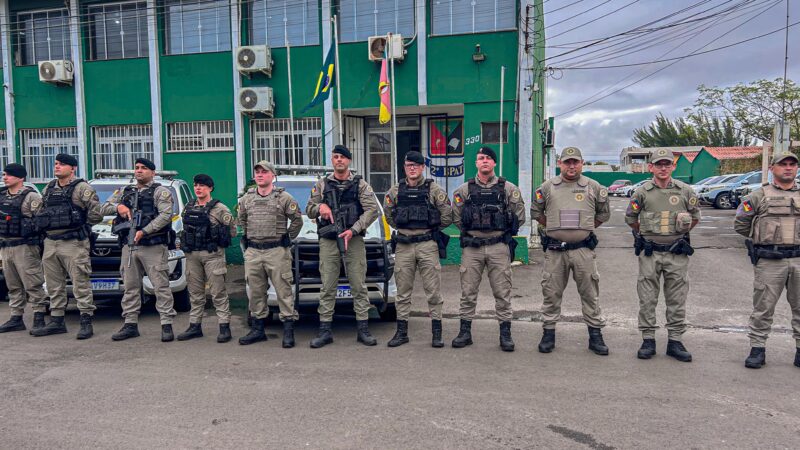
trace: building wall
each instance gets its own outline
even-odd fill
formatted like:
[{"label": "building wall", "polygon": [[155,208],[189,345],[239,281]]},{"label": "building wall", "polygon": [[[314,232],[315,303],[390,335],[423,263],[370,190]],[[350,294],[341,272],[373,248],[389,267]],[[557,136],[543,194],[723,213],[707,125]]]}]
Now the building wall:
[{"label": "building wall", "polygon": [[692,171],[692,164],[684,155],[680,155],[678,159],[676,164],[676,168],[672,175],[674,179],[675,178],[690,184],[693,182]]},{"label": "building wall", "polygon": [[692,163],[692,167],[691,172],[693,180],[701,180],[710,176],[719,175],[719,161],[708,153],[704,148],[697,155]]}]

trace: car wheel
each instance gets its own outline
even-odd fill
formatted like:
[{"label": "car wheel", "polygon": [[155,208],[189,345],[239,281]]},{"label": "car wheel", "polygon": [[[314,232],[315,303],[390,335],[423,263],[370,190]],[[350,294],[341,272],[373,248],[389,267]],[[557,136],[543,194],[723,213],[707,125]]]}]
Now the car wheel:
[{"label": "car wheel", "polygon": [[729,193],[720,193],[716,198],[713,206],[717,209],[731,209],[733,206],[730,195]]},{"label": "car wheel", "polygon": [[191,308],[191,304],[188,291],[188,288],[178,292],[173,293],[174,309],[178,312],[188,312]]},{"label": "car wheel", "polygon": [[397,320],[397,311],[394,303],[386,304],[383,311],[379,311],[380,320],[386,322],[393,322]]}]

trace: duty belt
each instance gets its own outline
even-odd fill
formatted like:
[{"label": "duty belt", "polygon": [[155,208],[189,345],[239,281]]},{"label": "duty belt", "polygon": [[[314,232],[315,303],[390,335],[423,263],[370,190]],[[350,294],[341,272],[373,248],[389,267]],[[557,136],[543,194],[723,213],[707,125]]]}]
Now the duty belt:
[{"label": "duty belt", "polygon": [[503,235],[491,238],[482,238],[474,237],[466,235],[461,235],[461,247],[471,247],[478,248],[484,246],[492,245],[503,242],[506,242],[506,237]]},{"label": "duty belt", "polygon": [[284,235],[280,240],[276,241],[259,242],[249,241],[247,243],[247,247],[261,250],[274,249],[272,248],[282,247],[286,248],[290,246],[290,241],[288,235]]},{"label": "duty belt", "polygon": [[774,245],[754,245],[755,253],[758,258],[771,259],[783,259],[800,257],[800,246],[796,245],[792,246]]},{"label": "duty belt", "polygon": [[8,248],[15,247],[23,245],[38,245],[42,242],[38,239],[16,239],[18,240],[4,241],[0,241],[0,248]]},{"label": "duty belt", "polygon": [[426,233],[421,235],[407,236],[397,232],[396,237],[396,242],[403,244],[410,244],[428,241],[435,239],[432,233]]},{"label": "duty belt", "polygon": [[565,251],[586,248],[592,249],[596,248],[598,241],[596,236],[593,232],[588,237],[581,241],[574,243],[569,243],[561,241],[545,235],[543,236],[543,250],[546,251],[550,250],[555,251]]},{"label": "duty belt", "polygon": [[63,233],[58,234],[46,235],[46,239],[55,240],[68,240],[75,239],[81,241],[87,239],[89,236],[83,228],[80,228],[76,230],[67,231]]}]

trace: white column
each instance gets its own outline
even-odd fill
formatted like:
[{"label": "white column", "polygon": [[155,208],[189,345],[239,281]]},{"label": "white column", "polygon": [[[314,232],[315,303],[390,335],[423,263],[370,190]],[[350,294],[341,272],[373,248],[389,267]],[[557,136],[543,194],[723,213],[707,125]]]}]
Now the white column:
[{"label": "white column", "polygon": [[427,66],[427,34],[426,25],[427,21],[426,14],[425,0],[415,0],[416,18],[416,33],[417,53],[418,75],[418,102],[419,106],[427,105],[427,80],[426,76]]},{"label": "white column", "polygon": [[157,169],[162,170],[163,166],[162,124],[160,86],[159,67],[159,53],[156,0],[147,0],[147,14],[148,52],[150,91],[152,125],[153,151],[154,154],[153,161]]},{"label": "white column", "polygon": [[[533,162],[533,135],[534,131],[533,104],[530,98],[533,86],[527,86],[528,80],[531,73],[528,66],[528,61],[533,61],[532,57],[526,57],[525,49],[526,47],[524,25],[519,27],[518,36],[518,68],[517,79],[518,83],[519,115],[518,135],[519,157],[518,174],[519,186],[527,209],[531,206]],[[530,5],[532,11],[536,11],[533,7],[533,0],[519,0],[519,11],[524,20],[526,8]],[[531,236],[531,226],[522,227],[527,236]],[[526,223],[530,225],[530,217],[527,213]],[[533,37],[534,33],[530,32],[529,36]]]},{"label": "white column", "polygon": [[[323,103],[323,121],[324,125],[323,129],[325,152],[324,165],[329,163],[332,155],[332,151],[334,144],[334,135],[340,134],[333,131],[333,97],[329,96],[328,100]],[[321,62],[320,67],[324,62],[331,45],[332,45],[331,34],[331,4],[330,0],[322,0],[321,4],[322,8],[320,16],[321,20],[322,30]],[[338,91],[341,81],[337,79],[335,89]],[[341,123],[337,126],[341,127],[345,125]]]},{"label": "white column", "polygon": [[82,62],[83,58],[81,40],[79,13],[79,0],[74,0],[69,2],[70,26],[70,39],[74,78],[73,82],[76,110],[76,125],[78,146],[80,150],[78,155],[79,169],[80,173],[87,179],[93,178],[93,174],[88,173],[87,157],[85,108],[83,75],[82,70]]},{"label": "white column", "polygon": [[0,30],[2,50],[3,72],[3,93],[5,101],[6,134],[8,158],[8,162],[15,162],[16,158],[16,130],[14,112],[14,95],[12,71],[13,63],[10,41],[10,33],[9,9],[8,0],[0,0]]},{"label": "white column", "polygon": [[246,183],[245,166],[244,132],[242,115],[238,109],[238,94],[241,87],[241,77],[237,70],[236,57],[236,48],[241,44],[241,12],[238,0],[230,0],[231,23],[230,26],[231,29],[233,81],[234,111],[235,162],[236,166],[237,190],[237,194],[242,191]]}]

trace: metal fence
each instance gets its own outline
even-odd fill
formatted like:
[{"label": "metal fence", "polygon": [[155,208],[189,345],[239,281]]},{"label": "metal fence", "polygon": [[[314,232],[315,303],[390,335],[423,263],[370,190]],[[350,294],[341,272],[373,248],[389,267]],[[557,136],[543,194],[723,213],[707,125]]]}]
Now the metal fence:
[{"label": "metal fence", "polygon": [[324,164],[324,153],[322,147],[321,118],[301,118],[294,120],[294,151],[292,151],[292,132],[290,128],[290,119],[256,119],[251,121],[251,140],[252,162],[266,160],[275,164],[300,165],[309,165],[316,166]]},{"label": "metal fence", "polygon": [[229,120],[217,121],[176,122],[167,124],[168,142],[167,152],[225,151],[234,151],[233,121]]},{"label": "metal fence", "polygon": [[4,168],[9,162],[9,153],[7,145],[8,145],[7,141],[6,130],[0,130],[0,167]]},{"label": "metal fence", "polygon": [[142,125],[102,126],[92,127],[94,164],[95,170],[123,169],[132,169],[136,158],[143,157],[152,160],[154,156],[152,125],[146,124]]},{"label": "metal fence", "polygon": [[[79,147],[77,137],[77,130],[74,126],[67,128],[20,129],[22,163],[27,169],[29,181],[39,182],[51,180],[54,176],[54,167],[56,154],[65,153],[79,158]],[[76,167],[76,175],[79,175],[79,171]]]}]

